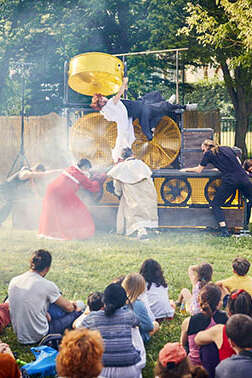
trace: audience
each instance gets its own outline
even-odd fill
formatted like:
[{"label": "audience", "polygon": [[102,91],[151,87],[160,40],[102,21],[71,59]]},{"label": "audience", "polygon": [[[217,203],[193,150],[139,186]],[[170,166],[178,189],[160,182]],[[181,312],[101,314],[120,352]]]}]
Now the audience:
[{"label": "audience", "polygon": [[160,350],[158,360],[154,372],[156,378],[189,378],[193,377],[198,378],[207,378],[208,376],[207,372],[203,368],[199,366],[195,367],[191,365],[185,350],[182,345],[177,342],[173,343],[168,343]]},{"label": "audience", "polygon": [[128,299],[129,305],[133,307],[133,310],[137,316],[139,320],[139,329],[144,342],[146,342],[150,340],[151,335],[158,331],[159,325],[157,321],[152,322],[151,318],[149,316],[145,305],[139,297],[139,296],[145,292],[145,281],[142,275],[137,273],[131,273],[126,276],[122,283],[122,287],[125,289]]},{"label": "audience", "polygon": [[99,330],[104,342],[104,346],[103,363],[104,367],[101,374],[104,377],[118,377],[123,378],[134,377],[136,378],[141,377],[141,371],[144,366],[141,359],[140,351],[135,348],[133,344],[132,333],[132,328],[133,328],[139,325],[139,321],[134,312],[129,309],[126,305],[127,297],[125,290],[118,284],[111,283],[104,291],[104,310],[94,311],[89,314],[82,322],[82,327]]},{"label": "audience", "polygon": [[189,267],[188,272],[189,277],[192,284],[192,294],[187,288],[183,288],[180,293],[176,304],[184,306],[187,313],[194,315],[200,312],[200,305],[198,299],[200,289],[205,285],[212,280],[213,269],[211,265],[207,263],[202,263],[198,265],[193,265]]},{"label": "audience", "polygon": [[[173,318],[175,310],[168,297],[168,287],[160,263],[150,258],[143,262],[139,273],[131,273],[121,277],[107,287],[103,293],[97,292],[91,293],[87,299],[87,306],[84,313],[77,306],[77,302],[72,302],[64,298],[55,284],[45,278],[51,266],[52,255],[46,250],[38,250],[33,253],[30,263],[30,270],[12,279],[8,288],[9,302],[4,304],[4,316],[9,307],[13,328],[21,344],[36,344],[48,333],[64,333],[65,329],[72,327],[76,330],[65,332],[57,359],[57,373],[60,378],[96,378],[142,378],[142,370],[146,363],[146,353],[144,344],[159,328],[162,321]],[[250,265],[248,259],[237,257],[232,262],[234,276],[211,284],[213,270],[211,265],[207,263],[190,266],[188,271],[192,286],[192,294],[185,287],[180,293],[177,303],[184,304],[191,316],[182,322],[180,343],[167,343],[160,351],[155,370],[155,378],[195,377],[224,378],[249,376],[252,371],[252,279],[247,275]],[[0,343],[0,378],[17,378],[21,377],[16,361],[7,344]],[[226,295],[227,301],[227,312],[220,311],[222,290],[231,293]]]},{"label": "audience", "polygon": [[[49,333],[64,333],[65,328],[71,328],[73,322],[81,313],[74,302],[69,301],[62,296],[57,286],[52,282],[44,278],[50,269],[52,257],[49,252],[41,249],[33,253],[30,263],[30,270],[18,276],[13,278],[10,282],[8,290],[8,294],[10,309],[11,322],[19,342],[23,344],[31,344],[39,342],[43,337]],[[48,311],[50,304],[55,304],[65,311],[63,317],[58,319],[52,319]]]},{"label": "audience", "polygon": [[171,319],[174,315],[175,310],[172,306],[169,299],[168,290],[168,286],[165,280],[162,269],[159,263],[152,259],[146,259],[140,268],[140,273],[144,278],[146,282],[146,293],[148,302],[151,310],[156,320],[161,323],[163,321],[167,319]]},{"label": "audience", "polygon": [[70,378],[97,378],[101,372],[103,367],[102,360],[103,350],[104,352],[103,342],[99,332],[86,329],[77,329],[79,330],[66,331],[61,343],[60,350],[57,359],[56,365],[58,376]]},{"label": "audience", "polygon": [[209,283],[200,290],[199,297],[201,312],[197,314],[187,318],[183,322],[181,328],[181,342],[183,346],[188,347],[189,352],[188,356],[190,360],[193,365],[201,365],[199,346],[195,342],[195,338],[198,332],[214,326],[216,324],[225,324],[227,320],[227,316],[225,312],[218,310],[218,306],[220,301],[221,295],[221,291],[219,287],[212,283]]},{"label": "audience", "polygon": [[233,349],[235,350],[236,354],[231,357],[226,359],[219,364],[216,368],[215,378],[228,378],[232,377],[237,378],[242,378],[252,376],[252,320],[249,316],[242,314],[236,314],[231,316],[226,325],[226,330],[227,336],[230,342]]},{"label": "audience", "polygon": [[242,289],[246,291],[252,296],[252,278],[248,276],[248,272],[250,267],[250,263],[249,262],[246,258],[238,257],[232,261],[233,275],[230,277],[219,281],[215,283],[222,288],[222,287],[226,288],[229,292],[236,290]]}]

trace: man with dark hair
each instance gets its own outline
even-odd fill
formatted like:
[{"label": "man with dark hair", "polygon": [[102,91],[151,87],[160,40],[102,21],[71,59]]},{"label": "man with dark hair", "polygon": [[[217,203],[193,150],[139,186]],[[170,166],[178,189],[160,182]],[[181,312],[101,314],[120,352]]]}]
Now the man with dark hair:
[{"label": "man with dark hair", "polygon": [[120,203],[117,215],[117,233],[122,234],[131,235],[137,232],[137,237],[140,239],[147,239],[147,233],[146,228],[154,228],[158,227],[157,202],[157,193],[152,178],[152,172],[148,166],[142,161],[135,158],[131,149],[125,147],[122,151],[121,156],[123,160],[108,171],[107,175],[113,179],[114,189],[114,194],[120,197]]},{"label": "man with dark hair", "polygon": [[222,287],[223,286],[228,289],[229,292],[236,290],[242,289],[246,291],[251,295],[252,295],[252,278],[247,275],[248,272],[250,267],[250,263],[246,258],[238,257],[232,261],[233,273],[234,274],[230,277],[226,279],[219,281],[215,284]]},{"label": "man with dark hair", "polygon": [[219,364],[216,368],[215,378],[237,378],[252,377],[252,320],[249,316],[242,314],[235,314],[230,317],[226,324],[226,333],[230,343],[236,354],[231,357],[224,360]]}]

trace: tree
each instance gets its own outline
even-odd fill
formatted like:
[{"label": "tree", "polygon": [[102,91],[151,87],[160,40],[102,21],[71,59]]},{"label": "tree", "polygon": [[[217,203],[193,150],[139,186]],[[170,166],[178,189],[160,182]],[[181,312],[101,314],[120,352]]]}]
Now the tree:
[{"label": "tree", "polygon": [[[235,1],[221,0],[212,1],[206,0],[197,0],[187,5],[187,11],[189,14],[186,20],[187,25],[180,30],[180,34],[182,33],[191,39],[196,39],[201,46],[204,53],[204,58],[208,58],[208,63],[215,62],[220,64],[223,73],[225,84],[233,105],[236,122],[235,145],[243,149],[243,157],[246,157],[247,151],[245,140],[249,124],[249,118],[252,112],[252,88],[251,84],[252,76],[251,32],[252,17],[251,6],[251,0],[239,0]],[[208,53],[206,56],[206,49]]]}]

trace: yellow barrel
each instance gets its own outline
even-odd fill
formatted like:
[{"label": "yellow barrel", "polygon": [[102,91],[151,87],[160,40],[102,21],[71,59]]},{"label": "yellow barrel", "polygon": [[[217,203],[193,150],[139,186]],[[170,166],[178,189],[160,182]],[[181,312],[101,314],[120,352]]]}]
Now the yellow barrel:
[{"label": "yellow barrel", "polygon": [[124,72],[124,63],[118,58],[108,54],[97,52],[91,52],[78,55],[72,58],[69,63],[68,82],[69,86],[75,91],[84,95],[88,95],[92,96],[96,93],[100,93],[105,96],[117,93],[121,85]]}]

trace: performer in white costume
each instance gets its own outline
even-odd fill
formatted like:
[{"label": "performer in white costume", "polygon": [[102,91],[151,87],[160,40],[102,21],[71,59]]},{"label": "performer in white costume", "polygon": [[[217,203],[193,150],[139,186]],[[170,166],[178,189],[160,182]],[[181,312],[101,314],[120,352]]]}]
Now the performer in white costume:
[{"label": "performer in white costume", "polygon": [[137,231],[139,240],[147,237],[147,233],[146,228],[154,228],[158,227],[157,200],[157,195],[155,187],[151,177],[152,173],[149,167],[142,161],[134,158],[131,148],[124,148],[121,156],[123,161],[117,164],[107,172],[107,175],[114,179],[114,193],[118,196],[120,196],[120,202],[117,217],[117,233],[122,234],[130,235]]},{"label": "performer in white costume", "polygon": [[124,104],[119,100],[127,88],[128,78],[124,77],[122,85],[118,93],[113,97],[109,99],[105,97],[100,94],[95,94],[92,99],[91,107],[96,110],[99,110],[106,120],[116,122],[117,124],[117,136],[115,146],[112,150],[112,157],[114,162],[117,163],[121,155],[122,149],[127,147],[131,148],[132,145],[135,140],[134,129],[133,130],[132,118],[129,118],[127,110]]}]

